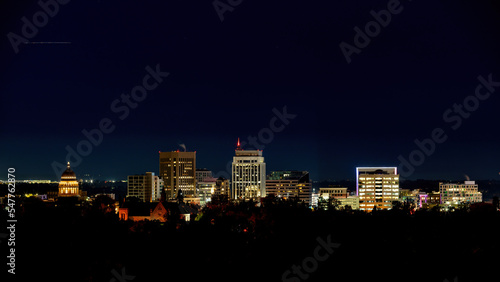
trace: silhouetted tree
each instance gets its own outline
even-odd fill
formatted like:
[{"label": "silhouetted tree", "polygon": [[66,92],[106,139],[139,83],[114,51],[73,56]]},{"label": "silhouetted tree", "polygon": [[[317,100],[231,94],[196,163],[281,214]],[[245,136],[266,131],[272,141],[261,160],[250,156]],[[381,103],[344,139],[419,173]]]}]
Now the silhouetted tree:
[{"label": "silhouetted tree", "polygon": [[398,211],[403,210],[403,204],[399,201],[392,201],[392,210],[394,210]]},{"label": "silhouetted tree", "polygon": [[332,197],[331,196],[328,200],[328,210],[337,210],[340,204],[340,203],[336,198]]},{"label": "silhouetted tree", "polygon": [[139,198],[134,196],[129,196],[131,197],[126,197],[125,202],[128,203],[133,204],[142,202],[143,201]]},{"label": "silhouetted tree", "polygon": [[499,198],[498,196],[494,196],[493,199],[493,205],[497,210],[500,209],[500,203]]},{"label": "silhouetted tree", "polygon": [[183,193],[181,189],[178,190],[177,199],[178,203],[182,203],[184,202],[183,200],[184,198]]},{"label": "silhouetted tree", "polygon": [[103,211],[106,211],[107,208],[113,208],[114,206],[115,200],[114,200],[110,197],[106,195],[99,195],[94,199],[93,204],[94,207]]}]

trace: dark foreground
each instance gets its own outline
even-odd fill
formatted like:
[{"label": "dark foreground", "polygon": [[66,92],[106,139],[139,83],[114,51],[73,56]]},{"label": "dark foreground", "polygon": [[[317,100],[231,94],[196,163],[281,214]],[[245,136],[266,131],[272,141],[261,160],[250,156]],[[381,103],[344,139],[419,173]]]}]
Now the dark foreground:
[{"label": "dark foreground", "polygon": [[[29,207],[19,216],[16,232],[16,281],[252,281],[461,281],[500,281],[498,271],[500,259],[500,213],[486,207],[446,214],[433,211],[420,211],[412,215],[402,211],[381,211],[369,214],[334,211],[311,211],[296,205],[281,205],[253,208],[246,205],[213,207],[188,224],[180,220],[171,220],[165,223],[153,222],[138,223],[119,221],[116,215],[96,209],[87,210],[84,214],[77,210],[52,208],[40,206]],[[7,252],[6,243],[2,242],[2,259]],[[3,213],[1,222],[7,222]]]}]

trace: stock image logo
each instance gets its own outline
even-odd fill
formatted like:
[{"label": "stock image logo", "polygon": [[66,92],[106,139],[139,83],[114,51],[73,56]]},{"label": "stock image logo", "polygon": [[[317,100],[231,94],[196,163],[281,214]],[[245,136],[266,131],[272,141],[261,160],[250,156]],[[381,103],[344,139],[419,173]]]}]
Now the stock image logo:
[{"label": "stock image logo", "polygon": [[293,282],[306,281],[310,276],[313,273],[319,268],[321,262],[325,261],[334,253],[335,249],[339,248],[342,244],[331,242],[331,235],[328,235],[325,240],[320,237],[317,237],[318,246],[313,250],[313,256],[305,257],[301,264],[297,265],[292,265],[291,269],[284,272],[282,276],[282,281],[289,282]]}]

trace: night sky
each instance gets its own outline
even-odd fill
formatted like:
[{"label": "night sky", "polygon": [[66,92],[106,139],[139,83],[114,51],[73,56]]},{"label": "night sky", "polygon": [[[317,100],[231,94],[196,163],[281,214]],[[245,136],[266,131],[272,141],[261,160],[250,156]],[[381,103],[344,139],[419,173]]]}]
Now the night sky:
[{"label": "night sky", "polygon": [[[17,179],[59,179],[51,164],[66,162],[67,145],[76,150],[78,142],[86,139],[81,130],[97,129],[102,119],[109,119],[114,130],[103,135],[102,142],[92,148],[92,152],[72,167],[79,177],[86,173],[101,179],[125,179],[127,175],[158,171],[158,151],[182,150],[181,143],[190,151],[197,151],[197,167],[210,169],[215,173],[226,170],[226,165],[232,158],[238,137],[245,142],[249,136],[263,136],[268,142],[263,149],[268,171],[290,169],[310,171],[314,180],[354,179],[356,166],[399,166],[399,155],[407,159],[410,153],[418,148],[413,140],[431,138],[434,128],[441,128],[447,137],[407,178],[464,180],[466,174],[472,179],[499,179],[500,138],[499,123],[500,87],[458,123],[458,113],[450,113],[448,122],[443,119],[445,112],[475,93],[479,76],[500,82],[500,7],[492,1],[401,1],[399,11],[360,52],[351,54],[349,64],[339,46],[341,41],[354,46],[355,26],[363,30],[366,24],[374,19],[370,12],[387,9],[389,1],[294,1],[228,1],[236,5],[224,13],[222,22],[211,1],[117,1],[105,0],[73,1],[59,5],[59,10],[28,40],[35,44],[19,44],[17,54],[9,40],[9,32],[22,36],[23,16],[32,22],[34,14],[42,9],[35,1],[8,0],[1,3],[0,80],[1,152],[0,167],[6,173],[0,179],[6,179],[7,167],[15,167]],[[110,106],[118,99],[117,107],[124,106],[120,95],[129,95],[134,87],[143,85],[148,66],[154,70],[158,64],[161,71],[170,73],[132,109],[118,111]],[[267,135],[276,111],[282,113],[285,106],[287,113],[294,116],[284,127],[279,119],[274,123],[282,131]]]}]

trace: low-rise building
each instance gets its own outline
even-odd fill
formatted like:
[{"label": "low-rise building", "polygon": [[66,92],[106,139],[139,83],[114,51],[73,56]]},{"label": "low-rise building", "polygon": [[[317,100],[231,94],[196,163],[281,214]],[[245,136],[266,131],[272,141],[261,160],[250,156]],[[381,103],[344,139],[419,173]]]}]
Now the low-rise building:
[{"label": "low-rise building", "polygon": [[320,188],[319,191],[320,196],[324,198],[337,198],[335,199],[343,198],[347,198],[348,195],[347,188],[339,187],[330,187],[326,188]]},{"label": "low-rise building", "polygon": [[203,206],[209,202],[210,202],[213,195],[215,194],[216,186],[217,179],[209,177],[210,178],[205,178],[204,181],[198,182],[197,183],[197,194],[200,199],[200,205]]},{"label": "low-rise building", "polygon": [[267,176],[266,183],[266,193],[269,197],[269,195],[273,194],[277,197],[280,197],[284,199],[290,199],[294,198],[304,202],[310,207],[312,203],[312,183],[309,177],[309,172],[305,171],[273,171]]},{"label": "low-rise building", "polygon": [[350,206],[352,210],[359,210],[359,197],[357,196],[348,196],[345,198],[339,198],[335,199],[340,202],[339,203],[338,208],[343,209],[347,208],[346,207],[346,206]]},{"label": "low-rise building", "polygon": [[231,195],[230,186],[229,180],[222,177],[219,177],[216,181],[215,191],[214,192],[214,196],[227,196],[228,198],[229,199]]},{"label": "low-rise building", "polygon": [[439,183],[440,203],[446,205],[457,205],[463,203],[475,203],[482,202],[482,193],[478,191],[478,185],[473,181],[465,181],[463,184],[459,183]]}]

